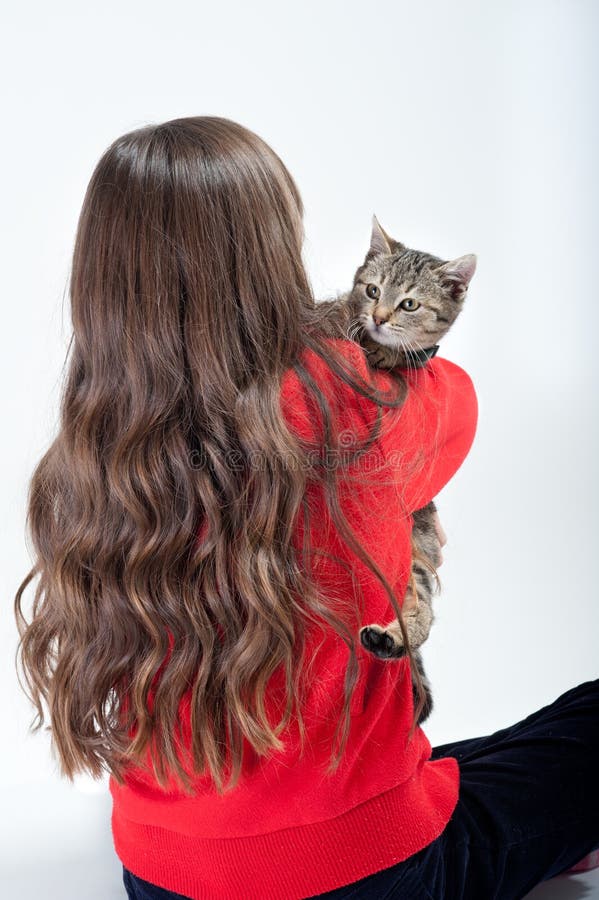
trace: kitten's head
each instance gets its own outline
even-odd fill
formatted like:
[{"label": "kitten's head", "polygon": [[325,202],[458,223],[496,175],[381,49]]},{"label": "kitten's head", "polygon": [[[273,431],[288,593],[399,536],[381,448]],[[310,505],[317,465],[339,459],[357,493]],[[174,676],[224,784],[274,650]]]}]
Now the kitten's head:
[{"label": "kitten's head", "polygon": [[406,351],[420,351],[434,346],[445,335],[460,312],[476,265],[476,255],[469,254],[447,261],[425,252],[414,250],[388,236],[373,215],[371,243],[364,262],[356,271],[351,294],[358,310],[357,323],[362,334],[383,345],[397,350],[399,360],[403,359]]}]

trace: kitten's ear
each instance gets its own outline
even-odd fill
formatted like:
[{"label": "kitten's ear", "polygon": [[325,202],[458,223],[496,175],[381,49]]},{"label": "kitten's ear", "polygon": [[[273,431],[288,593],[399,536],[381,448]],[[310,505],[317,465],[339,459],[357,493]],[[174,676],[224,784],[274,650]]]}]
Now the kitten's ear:
[{"label": "kitten's ear", "polygon": [[401,249],[405,249],[403,244],[392,239],[383,229],[380,225],[375,215],[373,215],[372,224],[371,241],[368,253],[367,258],[378,254],[389,255],[395,251]]},{"label": "kitten's ear", "polygon": [[442,282],[452,287],[454,299],[460,299],[465,294],[476,269],[477,258],[475,254],[467,254],[460,257],[433,268],[433,270],[440,278]]}]

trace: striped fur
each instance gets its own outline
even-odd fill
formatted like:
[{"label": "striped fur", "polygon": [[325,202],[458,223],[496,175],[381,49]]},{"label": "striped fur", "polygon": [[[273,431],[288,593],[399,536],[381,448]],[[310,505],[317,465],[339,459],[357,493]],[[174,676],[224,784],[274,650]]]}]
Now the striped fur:
[{"label": "striped fur", "polygon": [[[448,261],[426,252],[412,249],[389,237],[373,216],[370,247],[361,266],[356,270],[351,290],[331,300],[322,301],[323,326],[332,337],[345,337],[355,340],[364,347],[370,366],[383,369],[415,367],[426,363],[418,362],[411,353],[435,346],[449,330],[462,309],[470,281],[476,268],[476,255],[468,254]],[[419,648],[428,637],[433,620],[432,598],[437,584],[436,567],[440,562],[440,547],[433,522],[435,507],[432,502],[413,516],[411,589],[415,590],[417,602],[404,619],[410,645],[425,688],[427,701],[419,717],[419,723],[427,718],[433,708],[432,696]],[[360,638],[364,647],[381,659],[399,659],[407,654],[399,624],[396,619],[385,626],[371,624],[360,629]]]}]

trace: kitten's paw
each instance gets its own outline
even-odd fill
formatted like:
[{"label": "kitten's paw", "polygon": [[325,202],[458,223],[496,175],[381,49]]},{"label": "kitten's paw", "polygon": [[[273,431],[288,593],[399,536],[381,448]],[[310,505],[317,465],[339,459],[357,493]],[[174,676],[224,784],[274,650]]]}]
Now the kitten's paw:
[{"label": "kitten's paw", "polygon": [[391,635],[383,628],[377,625],[372,625],[361,628],[359,633],[362,645],[370,652],[380,658],[388,659],[391,658],[399,658],[405,655],[405,648],[401,645],[397,644]]},{"label": "kitten's paw", "polygon": [[397,362],[396,358],[388,353],[390,352],[383,347],[379,346],[366,351],[368,364],[375,368],[384,369],[393,369]]}]

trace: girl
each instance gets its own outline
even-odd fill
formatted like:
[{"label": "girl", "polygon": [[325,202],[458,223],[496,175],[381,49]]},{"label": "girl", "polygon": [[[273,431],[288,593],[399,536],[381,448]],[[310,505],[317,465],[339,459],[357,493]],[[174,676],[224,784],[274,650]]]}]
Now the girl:
[{"label": "girl", "polygon": [[[426,696],[411,653],[392,663],[367,653],[356,638],[362,625],[401,617],[409,577],[412,513],[430,501],[462,465],[474,438],[478,406],[472,382],[463,369],[437,356],[420,370],[373,371],[350,336],[325,339],[319,331],[319,314],[302,261],[303,207],[296,185],[280,159],[256,134],[222,117],[191,117],[140,128],[115,140],[96,165],[80,213],[71,276],[73,334],[58,435],[35,469],[29,493],[28,522],[37,558],[14,600],[23,668],[41,728],[45,701],[63,775],[110,773],[113,839],[129,897],[210,900],[288,900],[322,895],[338,898],[518,898],[540,881],[566,869],[599,845],[597,754],[599,682],[581,684],[526,720],[494,734],[433,749],[417,721]],[[20,610],[23,591],[39,575],[30,623]]]}]

